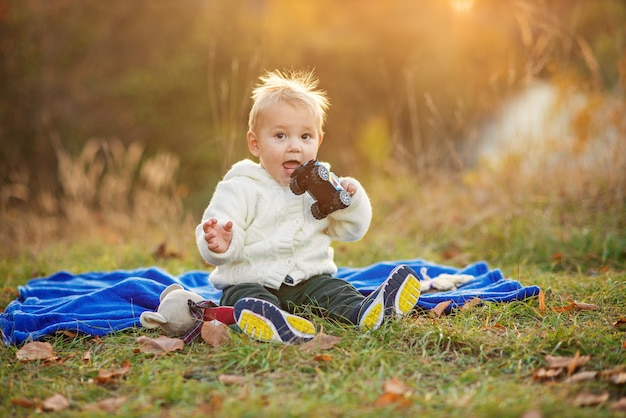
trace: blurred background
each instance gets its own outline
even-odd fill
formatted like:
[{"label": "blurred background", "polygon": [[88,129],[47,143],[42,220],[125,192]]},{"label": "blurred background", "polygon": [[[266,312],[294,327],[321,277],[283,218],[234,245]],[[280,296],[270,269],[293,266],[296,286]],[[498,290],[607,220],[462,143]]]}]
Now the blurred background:
[{"label": "blurred background", "polygon": [[[249,157],[245,140],[250,91],[266,69],[313,68],[332,101],[320,158],[329,161],[337,174],[361,177],[387,219],[407,219],[402,206],[416,207],[399,195],[423,193],[436,203],[424,217],[446,214],[430,227],[425,220],[415,232],[455,224],[470,207],[508,209],[530,201],[541,204],[541,213],[560,204],[589,205],[589,214],[610,209],[613,256],[623,261],[625,164],[626,4],[623,0],[395,0],[109,0],[104,2],[75,0],[0,0],[0,181],[2,226],[12,245],[32,238],[34,229],[53,236],[64,230],[58,219],[117,226],[122,229],[148,216],[147,222],[197,222],[217,182],[234,161]],[[482,212],[465,221],[466,232],[493,214]],[[389,182],[405,184],[390,193]],[[449,190],[439,201],[433,191]],[[463,244],[446,242],[446,249]],[[454,205],[455,213],[440,210]]]}]

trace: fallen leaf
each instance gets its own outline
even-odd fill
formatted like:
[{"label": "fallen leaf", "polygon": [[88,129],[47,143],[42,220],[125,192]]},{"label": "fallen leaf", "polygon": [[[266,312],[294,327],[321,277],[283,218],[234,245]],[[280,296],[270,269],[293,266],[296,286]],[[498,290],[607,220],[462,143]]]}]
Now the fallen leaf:
[{"label": "fallen leaf", "polygon": [[70,406],[69,402],[65,396],[58,394],[56,394],[43,401],[42,405],[42,409],[47,412],[57,412],[65,409]]},{"label": "fallen leaf", "polygon": [[571,303],[565,306],[561,307],[557,307],[553,308],[554,310],[555,311],[560,313],[567,312],[568,312],[574,309],[575,307],[575,302],[571,302]]},{"label": "fallen leaf", "polygon": [[315,361],[324,362],[332,362],[334,358],[330,355],[322,354],[323,355],[318,355],[313,357],[313,358]]},{"label": "fallen leaf", "polygon": [[626,397],[622,397],[622,398],[615,402],[614,402],[610,405],[610,409],[614,411],[622,412],[626,412]]},{"label": "fallen leaf", "polygon": [[99,412],[101,411],[106,413],[113,414],[117,413],[118,409],[128,400],[128,396],[123,396],[119,397],[113,398],[108,398],[100,401],[88,404],[83,407],[83,410],[91,412]]},{"label": "fallen leaf", "polygon": [[487,326],[483,329],[494,332],[498,334],[503,334],[507,332],[507,328],[501,324],[498,323],[492,326]]},{"label": "fallen leaf", "polygon": [[405,396],[391,393],[384,393],[379,395],[375,401],[373,406],[380,407],[389,405],[394,404],[402,408],[407,408],[411,406],[412,402],[410,398]]},{"label": "fallen leaf", "polygon": [[182,350],[184,347],[184,341],[179,338],[173,338],[165,336],[161,336],[155,339],[144,336],[139,336],[136,340],[139,345],[138,352],[156,354],[161,354],[178,350]]},{"label": "fallen leaf", "polygon": [[24,362],[38,360],[49,360],[58,358],[54,354],[53,348],[51,344],[46,342],[31,342],[26,344],[20,349],[16,352],[17,359]]},{"label": "fallen leaf", "polygon": [[92,351],[90,350],[88,350],[83,353],[82,359],[83,363],[88,363],[91,359],[92,355]]},{"label": "fallen leaf", "polygon": [[564,368],[550,369],[541,368],[533,372],[533,379],[536,380],[541,381],[546,380],[553,379],[557,377],[563,372]]},{"label": "fallen leaf", "polygon": [[395,404],[399,407],[406,408],[412,406],[412,401],[411,397],[412,391],[410,387],[403,381],[395,377],[393,377],[382,384],[383,393],[379,395],[374,404],[377,407],[390,405],[391,404]]},{"label": "fallen leaf", "polygon": [[247,382],[247,378],[245,376],[235,375],[223,374],[218,375],[218,379],[222,384],[227,385],[239,385],[243,384]]},{"label": "fallen leaf", "polygon": [[60,330],[55,333],[55,334],[59,335],[63,335],[65,336],[73,339],[77,337],[78,335],[78,333],[74,331],[66,330]]},{"label": "fallen leaf", "polygon": [[101,369],[98,374],[94,379],[95,383],[104,384],[110,383],[116,379],[120,378],[124,376],[129,373],[131,368],[130,362],[127,358],[120,368],[114,369]]},{"label": "fallen leaf", "polygon": [[626,329],[626,317],[622,317],[612,326],[617,327],[625,327]]},{"label": "fallen leaf", "polygon": [[434,308],[430,310],[430,314],[434,317],[438,317],[442,315],[447,308],[449,307],[452,302],[452,300],[448,300],[448,301],[441,302],[437,304]]},{"label": "fallen leaf", "polygon": [[595,406],[607,401],[609,399],[609,395],[607,392],[597,395],[593,393],[589,392],[582,392],[573,401],[575,406]]},{"label": "fallen leaf", "polygon": [[204,341],[208,344],[213,347],[219,347],[229,342],[230,340],[229,327],[226,325],[215,320],[216,321],[205,321],[202,326],[201,331],[201,336]]},{"label": "fallen leaf", "polygon": [[337,344],[341,341],[341,337],[332,336],[328,335],[323,332],[320,332],[312,339],[300,347],[300,351],[311,353],[316,352],[320,350],[328,350],[333,348]]},{"label": "fallen leaf", "polygon": [[383,385],[383,391],[387,393],[392,393],[402,395],[411,394],[411,389],[406,383],[399,379],[394,377],[385,382]]},{"label": "fallen leaf", "polygon": [[33,408],[36,406],[36,402],[32,400],[24,398],[14,398],[12,399],[11,400],[11,404],[17,406],[19,406],[25,408]]},{"label": "fallen leaf", "polygon": [[591,311],[599,309],[597,308],[599,307],[595,304],[585,303],[579,302],[575,302],[575,309],[581,311]]},{"label": "fallen leaf", "polygon": [[615,374],[611,376],[610,375],[609,381],[612,383],[617,385],[624,384],[626,383],[626,373],[618,373],[620,374]]},{"label": "fallen leaf", "polygon": [[462,305],[461,310],[470,310],[479,305],[483,302],[482,301],[480,298],[474,297],[474,298]]},{"label": "fallen leaf", "polygon": [[545,360],[547,363],[549,368],[565,368],[569,369],[571,366],[573,369],[584,366],[590,359],[590,355],[584,356],[580,356],[578,351],[576,357],[567,357],[546,355]]},{"label": "fallen leaf", "polygon": [[567,376],[570,377],[575,371],[578,367],[577,363],[580,358],[580,354],[579,350],[577,350],[574,357],[569,363],[567,367]]},{"label": "fallen leaf", "polygon": [[596,371],[583,371],[572,375],[565,380],[565,383],[578,383],[586,381],[593,380],[598,376],[598,372]]},{"label": "fallen leaf", "polygon": [[547,309],[546,305],[545,294],[541,289],[539,293],[538,295],[539,311],[541,314],[545,314],[545,313]]}]

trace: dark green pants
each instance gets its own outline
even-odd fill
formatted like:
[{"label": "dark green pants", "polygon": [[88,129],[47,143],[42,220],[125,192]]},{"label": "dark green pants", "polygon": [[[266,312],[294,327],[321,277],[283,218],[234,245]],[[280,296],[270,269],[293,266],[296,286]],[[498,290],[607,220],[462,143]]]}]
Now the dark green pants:
[{"label": "dark green pants", "polygon": [[344,322],[354,323],[356,311],[364,297],[356,288],[344,280],[335,278],[329,275],[317,275],[295,286],[291,286],[284,284],[278,289],[270,289],[258,284],[250,283],[240,284],[224,288],[220,303],[224,306],[232,306],[239,300],[246,297],[258,298],[272,303],[284,310],[291,313],[298,314],[309,312]]}]

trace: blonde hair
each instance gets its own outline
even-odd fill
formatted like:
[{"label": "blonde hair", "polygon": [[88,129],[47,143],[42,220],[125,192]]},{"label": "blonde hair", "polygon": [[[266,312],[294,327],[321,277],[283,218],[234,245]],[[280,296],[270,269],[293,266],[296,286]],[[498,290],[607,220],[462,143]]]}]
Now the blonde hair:
[{"label": "blonde hair", "polygon": [[329,106],[329,102],[325,91],[317,89],[319,82],[312,71],[294,70],[286,72],[276,71],[269,71],[258,79],[262,81],[252,91],[252,95],[253,105],[249,114],[248,126],[251,131],[254,127],[260,114],[272,105],[280,103],[288,103],[294,105],[303,105],[310,109],[318,118],[320,133],[323,133],[323,128],[326,117],[326,112]]}]

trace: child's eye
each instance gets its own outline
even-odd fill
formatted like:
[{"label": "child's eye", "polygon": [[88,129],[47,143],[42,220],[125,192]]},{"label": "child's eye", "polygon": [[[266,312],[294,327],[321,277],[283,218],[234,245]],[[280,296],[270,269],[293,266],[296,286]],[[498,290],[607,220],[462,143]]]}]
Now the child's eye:
[{"label": "child's eye", "polygon": [[301,137],[303,140],[308,141],[312,139],[313,137],[309,134],[303,134]]},{"label": "child's eye", "polygon": [[285,139],[285,134],[283,133],[278,133],[275,135],[277,139]]}]

